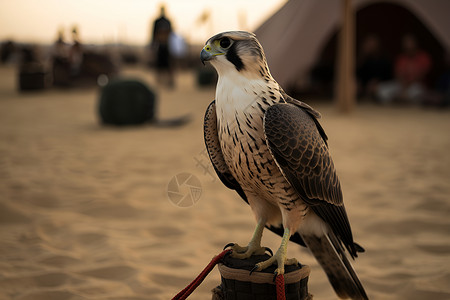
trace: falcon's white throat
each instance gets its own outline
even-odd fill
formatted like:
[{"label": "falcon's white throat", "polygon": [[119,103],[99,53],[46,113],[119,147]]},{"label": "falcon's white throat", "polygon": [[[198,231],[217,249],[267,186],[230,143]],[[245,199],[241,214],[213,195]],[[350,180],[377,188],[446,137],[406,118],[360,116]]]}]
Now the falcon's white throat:
[{"label": "falcon's white throat", "polygon": [[256,101],[257,97],[259,97],[266,84],[263,79],[249,79],[236,71],[237,72],[229,72],[219,76],[216,91],[216,98],[218,107],[226,106],[230,108],[232,107],[234,111],[241,111]]},{"label": "falcon's white throat", "polygon": [[259,99],[268,88],[270,85],[274,90],[278,90],[278,85],[272,77],[267,83],[262,76],[255,76],[249,72],[244,70],[238,71],[234,65],[227,60],[225,56],[219,56],[211,62],[218,74],[218,80],[216,90],[216,101],[218,117],[228,121],[234,120],[237,112],[238,115],[257,103]]}]

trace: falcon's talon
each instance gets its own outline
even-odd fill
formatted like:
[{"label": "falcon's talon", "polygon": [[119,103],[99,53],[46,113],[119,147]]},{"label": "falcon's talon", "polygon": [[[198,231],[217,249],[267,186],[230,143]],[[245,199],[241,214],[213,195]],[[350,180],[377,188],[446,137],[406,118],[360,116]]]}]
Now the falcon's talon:
[{"label": "falcon's talon", "polygon": [[262,270],[267,268],[276,263],[277,267],[274,273],[278,275],[284,274],[285,271],[284,266],[286,265],[293,264],[299,262],[295,258],[291,259],[286,259],[287,247],[287,242],[290,236],[290,230],[286,228],[283,235],[282,242],[280,246],[275,255],[264,261],[260,262],[256,264],[257,270]]},{"label": "falcon's talon", "polygon": [[275,277],[279,275],[283,275],[285,272],[284,265],[283,268],[278,268],[274,271]]},{"label": "falcon's talon", "polygon": [[228,258],[231,254],[233,252],[230,250],[228,250],[225,254],[223,258],[224,259]]},{"label": "falcon's talon", "polygon": [[265,247],[258,246],[252,243],[249,243],[249,245],[245,247],[239,246],[241,245],[236,244],[231,247],[232,252],[231,255],[233,258],[244,259],[251,257],[253,255],[262,255],[265,253],[266,249]]},{"label": "falcon's talon", "polygon": [[240,245],[235,243],[232,247],[231,245],[232,253],[236,254],[240,253],[238,254],[246,253],[244,252],[248,251],[248,246],[244,247],[240,246]]},{"label": "falcon's talon", "polygon": [[223,250],[227,249],[228,247],[232,247],[236,244],[234,243],[228,243],[228,244],[224,246]]},{"label": "falcon's talon", "polygon": [[271,256],[273,256],[273,251],[268,247],[264,247],[266,251],[270,253]]},{"label": "falcon's talon", "polygon": [[251,276],[254,271],[258,271],[258,265],[256,264],[252,269],[249,274]]},{"label": "falcon's talon", "polygon": [[260,271],[267,268],[276,263],[277,263],[278,266],[274,272],[275,276],[284,274],[285,270],[284,266],[289,265],[298,264],[298,263],[297,259],[293,258],[289,259],[285,257],[285,254],[281,253],[278,250],[274,257],[273,256],[267,260],[259,263],[255,265],[256,266],[252,269],[251,273],[255,271]]}]

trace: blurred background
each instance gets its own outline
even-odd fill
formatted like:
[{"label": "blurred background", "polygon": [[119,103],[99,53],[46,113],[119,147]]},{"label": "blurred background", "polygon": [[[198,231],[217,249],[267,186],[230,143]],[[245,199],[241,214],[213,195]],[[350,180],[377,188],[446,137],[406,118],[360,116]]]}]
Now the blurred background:
[{"label": "blurred background", "polygon": [[[330,150],[342,184],[346,206],[356,241],[367,249],[353,264],[371,299],[450,299],[450,223],[448,217],[450,210],[450,68],[450,2],[445,0],[368,0],[188,1],[99,0],[87,1],[0,1],[0,299],[169,299],[190,282],[216,253],[228,242],[248,243],[255,225],[251,211],[238,195],[224,187],[214,173],[203,144],[203,115],[208,104],[214,99],[217,76],[211,66],[201,66],[199,55],[206,39],[221,31],[246,30],[255,32],[265,51],[272,75],[289,94],[311,105],[322,113],[321,123],[329,137]],[[287,254],[312,267],[308,289],[318,299],[337,299],[325,275],[307,250],[291,244]],[[221,281],[218,272],[213,272],[190,298],[210,299],[210,291]],[[274,250],[279,246],[280,238],[267,231],[262,242]]]}]

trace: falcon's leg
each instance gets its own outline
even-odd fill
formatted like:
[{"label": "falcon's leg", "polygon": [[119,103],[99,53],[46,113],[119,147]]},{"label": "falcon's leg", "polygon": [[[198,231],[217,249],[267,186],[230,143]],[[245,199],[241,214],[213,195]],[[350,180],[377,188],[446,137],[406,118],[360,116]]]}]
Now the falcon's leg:
[{"label": "falcon's leg", "polygon": [[256,227],[252,238],[246,247],[239,246],[237,243],[231,246],[232,251],[231,256],[236,258],[243,259],[249,258],[253,255],[263,255],[267,248],[261,247],[261,242],[263,231],[265,226],[266,220],[260,219]]},{"label": "falcon's leg", "polygon": [[254,270],[256,271],[260,271],[267,268],[276,262],[278,267],[275,271],[276,275],[284,274],[284,265],[298,264],[298,261],[294,258],[288,260],[286,256],[287,252],[287,244],[291,236],[289,228],[285,228],[281,244],[274,256],[265,261],[256,264]]}]

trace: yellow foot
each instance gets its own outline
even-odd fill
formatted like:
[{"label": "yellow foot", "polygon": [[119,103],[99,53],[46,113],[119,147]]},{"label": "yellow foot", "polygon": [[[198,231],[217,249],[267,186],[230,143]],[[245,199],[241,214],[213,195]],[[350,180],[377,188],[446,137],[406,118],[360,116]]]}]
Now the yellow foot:
[{"label": "yellow foot", "polygon": [[298,263],[297,259],[293,258],[288,259],[287,257],[286,259],[286,252],[282,249],[280,248],[276,253],[276,254],[267,260],[259,263],[255,265],[251,272],[264,270],[265,269],[276,263],[278,267],[277,268],[274,273],[277,275],[285,274],[283,273],[285,272],[284,267],[286,265],[291,265],[298,264]]},{"label": "yellow foot", "polygon": [[241,259],[245,259],[250,257],[253,255],[264,255],[266,251],[268,251],[272,254],[273,254],[271,250],[269,248],[258,245],[251,243],[250,242],[248,246],[243,247],[237,244],[231,243],[227,245],[226,244],[225,248],[231,247],[229,248],[233,251],[231,253],[231,257]]}]

